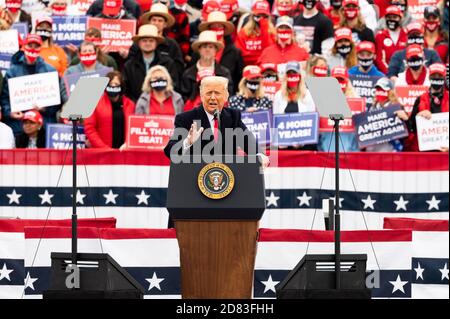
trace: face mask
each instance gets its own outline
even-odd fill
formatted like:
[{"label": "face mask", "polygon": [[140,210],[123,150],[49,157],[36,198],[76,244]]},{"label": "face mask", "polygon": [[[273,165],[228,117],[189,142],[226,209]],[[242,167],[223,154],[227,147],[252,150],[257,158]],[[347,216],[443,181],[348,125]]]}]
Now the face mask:
[{"label": "face mask", "polygon": [[353,20],[353,19],[357,18],[357,17],[359,13],[359,9],[357,8],[344,8],[344,13],[345,17],[349,20]]},{"label": "face mask", "polygon": [[331,2],[331,6],[336,10],[340,8],[341,8],[342,4],[342,1],[341,0],[339,1],[333,1]]},{"label": "face mask", "polygon": [[408,60],[407,61],[407,66],[412,69],[412,70],[417,71],[423,66],[423,59],[421,58],[412,58]]},{"label": "face mask", "polygon": [[274,82],[278,81],[278,79],[277,75],[273,74],[268,74],[264,76],[264,81],[269,82]]},{"label": "face mask", "polygon": [[46,41],[47,40],[52,36],[52,32],[48,30],[44,29],[38,29],[37,31],[36,29],[36,34],[40,36],[41,36],[42,41]]},{"label": "face mask", "polygon": [[210,28],[210,30],[215,32],[216,34],[217,39],[218,41],[222,41],[224,36],[224,29],[222,28]]},{"label": "face mask", "polygon": [[380,90],[382,89],[377,89],[375,93],[375,97],[376,101],[380,103],[380,104],[384,104],[388,99],[388,91]]},{"label": "face mask", "polygon": [[20,9],[22,4],[21,1],[6,1],[6,3],[5,5],[8,10],[13,13],[15,13],[19,11]]},{"label": "face mask", "polygon": [[39,49],[27,48],[25,45],[24,52],[25,56],[26,56],[28,61],[30,64],[34,64],[38,57],[40,53],[40,47]]},{"label": "face mask", "polygon": [[342,45],[338,47],[336,47],[337,52],[342,56],[345,57],[350,53],[352,49],[351,45]]},{"label": "face mask", "polygon": [[316,6],[317,0],[304,0],[304,5],[306,9],[310,10],[314,8]]},{"label": "face mask", "polygon": [[97,59],[97,54],[95,53],[80,53],[80,55],[79,55],[81,63],[88,67],[93,65]]},{"label": "face mask", "polygon": [[292,35],[293,33],[291,29],[288,29],[284,30],[279,30],[277,31],[278,37],[279,38],[281,42],[287,43],[288,42],[292,39]]},{"label": "face mask", "polygon": [[416,44],[423,45],[424,43],[424,37],[422,36],[415,36],[413,37],[408,37],[407,44],[409,45]]},{"label": "face mask", "polygon": [[122,90],[121,91],[121,86],[109,86],[109,84],[106,88],[106,92],[109,97],[112,98],[116,97],[120,95]]},{"label": "face mask", "polygon": [[327,67],[319,66],[315,66],[312,68],[312,72],[314,76],[319,77],[326,77],[328,75],[328,71]]},{"label": "face mask", "polygon": [[444,79],[430,79],[431,88],[436,91],[441,91],[444,87],[445,82]]},{"label": "face mask", "polygon": [[425,21],[425,28],[431,32],[433,32],[440,27],[440,21]]},{"label": "face mask", "polygon": [[258,90],[260,86],[260,82],[258,81],[254,81],[246,80],[246,87],[253,93],[254,93]]},{"label": "face mask", "polygon": [[52,4],[51,7],[53,15],[65,15],[66,10],[67,6],[66,4],[62,5],[56,4]]},{"label": "face mask", "polygon": [[367,59],[358,58],[359,65],[365,70],[368,70],[373,64],[374,60],[373,58]]},{"label": "face mask", "polygon": [[292,9],[292,5],[278,5],[277,8],[279,15],[280,16],[284,16],[290,14],[290,13]]},{"label": "face mask", "polygon": [[166,89],[168,84],[168,81],[162,78],[160,78],[150,82],[150,86],[153,90],[158,91],[162,91]]},{"label": "face mask", "polygon": [[287,87],[290,88],[296,88],[298,85],[300,81],[300,75],[291,75],[287,77]]},{"label": "face mask", "polygon": [[400,25],[400,22],[396,20],[386,20],[386,24],[388,29],[392,31],[393,31],[397,30]]}]

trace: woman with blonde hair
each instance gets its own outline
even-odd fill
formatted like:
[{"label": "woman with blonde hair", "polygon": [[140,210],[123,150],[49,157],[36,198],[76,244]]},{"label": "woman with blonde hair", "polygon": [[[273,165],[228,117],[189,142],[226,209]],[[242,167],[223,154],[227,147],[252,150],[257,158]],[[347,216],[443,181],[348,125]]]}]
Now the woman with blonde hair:
[{"label": "woman with blonde hair", "polygon": [[357,57],[355,44],[352,38],[352,31],[346,27],[335,29],[334,34],[334,40],[335,42],[331,50],[326,56],[329,68],[332,69],[337,66],[343,66],[349,69],[357,64]]},{"label": "woman with blonde hair", "polygon": [[261,68],[255,65],[250,65],[245,67],[243,71],[243,77],[239,84],[239,89],[238,93],[230,98],[228,107],[238,109],[241,111],[250,112],[254,112],[260,110],[264,110],[268,109],[272,107],[272,102],[268,98],[264,96],[264,91],[261,82],[262,79]]},{"label": "woman with blonde hair", "polygon": [[142,93],[137,102],[136,107],[136,114],[167,115],[174,115],[183,112],[184,107],[184,103],[181,95],[174,90],[172,79],[167,69],[163,66],[159,65],[155,65],[149,69],[143,83],[142,89]]},{"label": "woman with blonde hair", "polygon": [[292,113],[307,112],[315,112],[315,105],[311,95],[305,84],[304,77],[301,71],[299,62],[295,61],[291,61],[286,64],[286,73],[281,85],[281,87],[279,91],[275,93],[273,105],[273,113],[276,114]]},{"label": "woman with blonde hair", "polygon": [[328,65],[327,61],[325,57],[320,55],[314,54],[315,55],[311,55],[306,64],[306,72],[307,76],[316,77],[326,77],[328,74]]},{"label": "woman with blonde hair", "polygon": [[355,35],[354,42],[358,43],[361,41],[369,41],[375,43],[375,37],[373,31],[367,27],[363,17],[361,13],[361,9],[359,5],[359,0],[343,0],[342,5],[340,9],[341,20],[340,21],[339,27],[346,27],[350,28]]}]

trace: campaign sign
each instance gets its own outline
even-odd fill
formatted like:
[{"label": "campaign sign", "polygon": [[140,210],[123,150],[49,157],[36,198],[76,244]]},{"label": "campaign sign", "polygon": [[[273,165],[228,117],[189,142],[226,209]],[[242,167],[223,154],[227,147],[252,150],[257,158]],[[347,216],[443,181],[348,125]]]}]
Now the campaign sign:
[{"label": "campaign sign", "polygon": [[174,117],[166,115],[132,115],[128,117],[127,143],[127,147],[131,149],[154,149],[161,150],[165,147],[173,133]]},{"label": "campaign sign", "polygon": [[264,94],[269,100],[273,101],[275,93],[279,90],[281,86],[281,82],[277,82],[263,81],[261,83],[263,88]]},{"label": "campaign sign", "polygon": [[65,46],[71,44],[78,46],[84,41],[86,26],[87,16],[53,16],[53,34],[52,34],[54,42],[61,46]]},{"label": "campaign sign", "polygon": [[57,105],[61,104],[58,74],[55,70],[55,72],[51,72],[22,76],[8,79],[9,93],[10,103],[12,112],[24,111],[33,108],[33,106],[42,107]]},{"label": "campaign sign", "polygon": [[433,113],[431,119],[429,120],[421,116],[416,116],[417,132],[418,142],[420,151],[438,150],[442,147],[449,147],[449,112],[444,112],[442,113]]},{"label": "campaign sign", "polygon": [[14,29],[12,29],[8,30],[0,31],[0,52],[3,53],[8,53],[12,54],[16,53],[19,49],[18,32],[18,31]]},{"label": "campaign sign", "polygon": [[427,86],[419,85],[411,85],[407,86],[396,86],[395,89],[398,98],[400,103],[408,114],[411,114],[416,99],[428,91],[428,87]]},{"label": "campaign sign", "polygon": [[[347,98],[347,101],[352,113],[352,115],[361,113],[366,111],[366,104],[364,98]],[[353,123],[352,118],[346,118],[339,122],[339,132],[354,133],[354,127]],[[329,118],[324,117],[320,117],[320,132],[330,132],[334,131],[334,121]]]},{"label": "campaign sign", "polygon": [[306,112],[304,113],[298,113],[278,114],[274,115],[273,121],[274,121],[273,145],[278,146],[287,146],[300,145],[317,144],[318,140],[318,126],[319,116],[317,112]]},{"label": "campaign sign", "polygon": [[402,109],[400,105],[393,105],[379,110],[357,114],[352,116],[355,129],[358,139],[359,148],[364,148],[371,145],[381,144],[408,136],[408,131],[405,123],[401,119],[396,116],[395,112]]},{"label": "campaign sign", "polygon": [[377,76],[359,75],[350,75],[349,78],[354,88],[356,94],[366,100],[366,110],[370,109],[373,104],[375,93],[375,84],[381,77]]},{"label": "campaign sign", "polygon": [[120,48],[129,49],[132,44],[132,38],[135,34],[136,30],[136,20],[117,20],[111,19],[95,18],[89,17],[87,20],[87,28],[95,27],[101,31],[102,37],[102,47],[108,48],[110,52],[117,52]]},{"label": "campaign sign", "polygon": [[68,75],[64,76],[64,82],[66,86],[66,91],[69,97],[70,93],[74,90],[77,83],[80,78],[98,77],[102,77],[113,70],[113,68],[103,68],[103,69],[96,71],[91,71],[80,73],[75,73]]},{"label": "campaign sign", "polygon": [[[59,149],[63,149],[72,148],[72,132],[73,128],[72,125],[60,124],[48,124],[46,130],[46,148]],[[86,148],[86,137],[83,126],[78,126],[77,137],[77,148],[80,149]]]},{"label": "campaign sign", "polygon": [[4,53],[0,53],[0,71],[5,71],[9,69],[11,64],[11,60],[12,54]]},{"label": "campaign sign", "polygon": [[408,0],[408,11],[411,16],[413,21],[416,21],[421,23],[424,19],[424,15],[423,14],[426,6],[437,6],[440,0]]},{"label": "campaign sign", "polygon": [[85,14],[88,10],[89,8],[95,0],[72,0],[72,5],[76,6],[79,12]]},{"label": "campaign sign", "polygon": [[253,134],[258,142],[258,143],[263,145],[270,144],[270,111],[258,111],[256,112],[242,112],[241,117],[242,121],[246,126]]},{"label": "campaign sign", "polygon": [[15,29],[18,32],[22,39],[25,39],[28,33],[28,23],[24,22],[19,22],[21,23],[16,23],[12,24],[11,29]]}]

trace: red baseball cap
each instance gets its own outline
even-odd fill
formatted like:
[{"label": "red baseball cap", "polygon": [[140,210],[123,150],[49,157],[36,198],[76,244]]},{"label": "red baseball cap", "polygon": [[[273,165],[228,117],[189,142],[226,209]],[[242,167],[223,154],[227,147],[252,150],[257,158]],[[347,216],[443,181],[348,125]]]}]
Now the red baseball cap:
[{"label": "red baseball cap", "polygon": [[243,77],[246,79],[250,79],[261,78],[262,76],[260,67],[255,65],[249,65],[245,67],[243,71]]},{"label": "red baseball cap", "polygon": [[24,43],[24,45],[32,43],[36,43],[40,45],[42,45],[42,40],[40,36],[36,34],[28,34],[23,43]]},{"label": "red baseball cap", "polygon": [[103,14],[110,16],[114,16],[118,15],[122,6],[123,2],[123,0],[104,0],[103,3],[103,11],[102,9]]},{"label": "red baseball cap", "polygon": [[226,14],[228,20],[229,19],[230,19],[233,14],[239,7],[238,0],[222,0],[220,6],[221,6],[220,11],[221,11]]},{"label": "red baseball cap", "polygon": [[369,51],[367,52],[375,53],[376,52],[375,45],[373,42],[367,41],[362,41],[356,46],[357,53],[364,51]]},{"label": "red baseball cap", "polygon": [[412,57],[419,57],[423,58],[424,54],[423,47],[417,44],[411,44],[413,45],[409,45],[406,50],[406,58],[408,59]]},{"label": "red baseball cap", "polygon": [[43,124],[43,120],[42,116],[39,111],[35,110],[30,110],[26,112],[25,111],[24,117],[23,115],[22,121],[28,120],[34,122],[34,123],[38,123],[41,125]]},{"label": "red baseball cap", "polygon": [[385,15],[390,15],[388,14],[395,15],[402,17],[403,15],[403,14],[399,6],[395,5],[390,5],[392,6],[387,7]]},{"label": "red baseball cap", "polygon": [[274,63],[264,63],[260,65],[261,68],[261,72],[264,72],[268,70],[272,70],[277,72],[277,65]]},{"label": "red baseball cap", "polygon": [[205,22],[207,20],[209,13],[216,11],[220,11],[221,7],[219,2],[214,0],[209,0],[203,5],[202,12],[202,18]]},{"label": "red baseball cap", "polygon": [[331,71],[331,76],[337,78],[341,78],[348,79],[349,77],[348,71],[347,68],[340,66],[336,66],[338,67],[334,67]]},{"label": "red baseball cap", "polygon": [[44,22],[46,22],[50,24],[51,26],[53,23],[53,19],[49,16],[41,16],[37,18],[36,19],[36,26]]},{"label": "red baseball cap", "polygon": [[423,26],[422,24],[417,22],[412,22],[414,23],[411,23],[406,26],[406,30],[408,34],[415,31],[420,33],[423,34],[424,32]]},{"label": "red baseball cap", "polygon": [[342,5],[342,7],[344,7],[348,5],[352,4],[356,6],[359,6],[359,0],[343,0]]},{"label": "red baseball cap", "polygon": [[350,41],[353,41],[352,30],[349,28],[345,27],[341,27],[341,28],[336,29],[334,33],[334,37],[336,42],[343,39],[346,39]]},{"label": "red baseball cap", "polygon": [[268,2],[264,0],[259,0],[255,2],[254,3],[252,7],[252,13],[257,14],[261,14],[270,15],[270,6]]},{"label": "red baseball cap", "polygon": [[444,78],[446,75],[446,67],[444,64],[440,63],[434,63],[429,66],[429,75],[438,74],[443,76]]}]

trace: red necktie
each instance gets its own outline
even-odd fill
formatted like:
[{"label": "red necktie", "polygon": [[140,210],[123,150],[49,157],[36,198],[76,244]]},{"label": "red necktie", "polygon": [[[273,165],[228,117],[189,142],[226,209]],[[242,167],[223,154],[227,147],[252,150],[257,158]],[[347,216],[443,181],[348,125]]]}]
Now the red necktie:
[{"label": "red necktie", "polygon": [[219,134],[218,125],[218,121],[217,117],[214,117],[214,132],[213,130],[214,136],[214,142],[217,143]]}]

